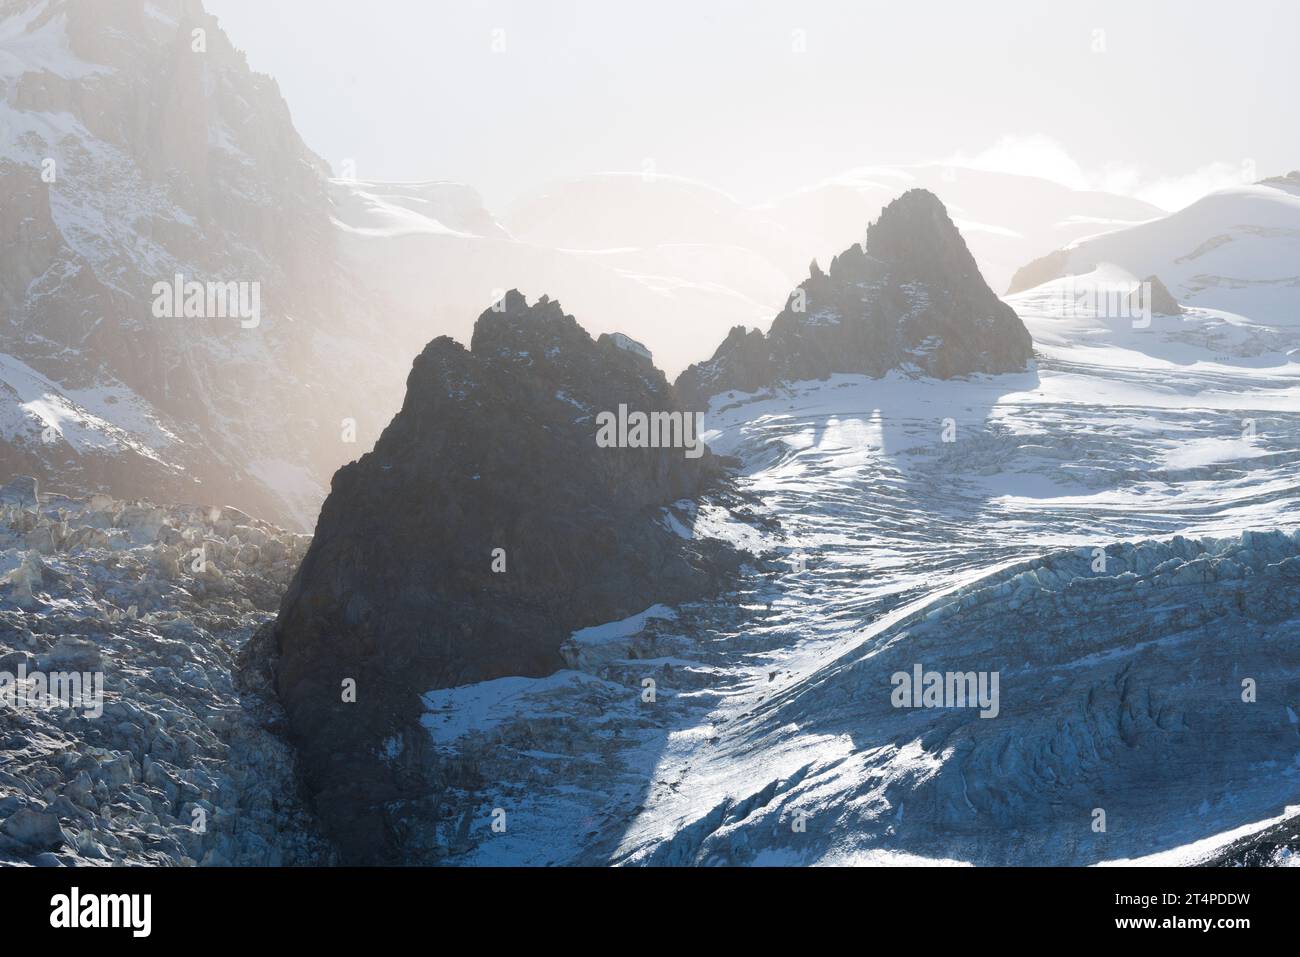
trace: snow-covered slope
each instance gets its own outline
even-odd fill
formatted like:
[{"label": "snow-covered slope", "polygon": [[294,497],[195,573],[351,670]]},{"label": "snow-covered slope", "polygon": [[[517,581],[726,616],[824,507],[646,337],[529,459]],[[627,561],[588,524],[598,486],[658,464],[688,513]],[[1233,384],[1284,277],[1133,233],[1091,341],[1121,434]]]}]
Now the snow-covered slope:
[{"label": "snow-covered slope", "polygon": [[0,475],[60,473],[64,485],[85,488],[104,487],[137,482],[143,487],[171,490],[172,494],[182,498],[193,486],[177,456],[176,423],[169,423],[147,402],[123,386],[97,386],[78,389],[66,388],[12,357],[0,353]]},{"label": "snow-covered slope", "polygon": [[1294,174],[1253,185],[1219,190],[1169,216],[1073,244],[1023,267],[1012,286],[1016,292],[1058,277],[1087,273],[1103,263],[1118,266],[1140,277],[1157,275],[1180,302],[1212,309],[1229,310],[1260,323],[1290,327],[1300,326],[1300,177]]},{"label": "snow-covered slope", "polygon": [[393,238],[412,233],[448,236],[509,239],[509,234],[485,209],[478,194],[470,187],[452,182],[374,183],[338,179],[331,182],[337,224],[344,232],[382,238]]}]

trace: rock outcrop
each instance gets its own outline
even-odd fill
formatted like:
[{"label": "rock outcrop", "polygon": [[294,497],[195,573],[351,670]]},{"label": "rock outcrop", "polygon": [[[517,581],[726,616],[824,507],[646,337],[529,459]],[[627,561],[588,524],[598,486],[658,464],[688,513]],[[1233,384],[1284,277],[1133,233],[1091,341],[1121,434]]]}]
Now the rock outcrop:
[{"label": "rock outcrop", "polygon": [[1175,316],[1183,314],[1183,310],[1163,282],[1155,275],[1150,275],[1142,282],[1149,287],[1149,304],[1153,314]]},{"label": "rock outcrop", "polygon": [[275,682],[323,825],[349,861],[412,860],[417,852],[402,843],[403,819],[433,812],[427,803],[439,788],[426,734],[418,723],[425,692],[509,675],[542,676],[563,668],[560,647],[573,630],[632,615],[659,601],[677,602],[716,593],[737,561],[722,545],[685,539],[661,523],[660,507],[699,493],[722,474],[719,461],[706,451],[692,459],[684,448],[598,447],[598,420],[619,408],[686,416],[660,370],[607,337],[595,342],[557,303],[543,299],[531,306],[514,290],[479,318],[469,350],[445,336],[431,342],[413,364],[404,405],[370,453],[336,473],[309,552],[284,601],[273,631],[261,637],[273,643]]},{"label": "rock outcrop", "polygon": [[1266,178],[1260,182],[1262,184],[1284,189],[1294,193],[1300,194],[1300,170],[1294,170],[1286,174]]},{"label": "rock outcrop", "polygon": [[940,200],[929,191],[914,189],[892,202],[868,228],[865,250],[859,243],[834,258],[825,273],[814,262],[809,276],[794,293],[766,336],[735,327],[710,360],[689,367],[675,383],[679,392],[693,407],[703,407],[711,395],[730,390],[751,391],[781,380],[823,379],[834,373],[860,373],[878,377],[900,367],[943,379],[971,374],[1022,371],[1033,354],[1029,333],[1011,308],[1000,301],[984,281],[971,254]]},{"label": "rock outcrop", "polygon": [[1070,274],[1070,251],[1066,249],[1053,251],[1033,260],[1016,270],[1006,291],[1006,295],[1012,295],[1032,288],[1036,286]]},{"label": "rock outcrop", "polygon": [[1233,841],[1225,847],[1216,850],[1197,864],[1203,867],[1240,867],[1295,866],[1300,857],[1300,816],[1292,815],[1278,823]]}]

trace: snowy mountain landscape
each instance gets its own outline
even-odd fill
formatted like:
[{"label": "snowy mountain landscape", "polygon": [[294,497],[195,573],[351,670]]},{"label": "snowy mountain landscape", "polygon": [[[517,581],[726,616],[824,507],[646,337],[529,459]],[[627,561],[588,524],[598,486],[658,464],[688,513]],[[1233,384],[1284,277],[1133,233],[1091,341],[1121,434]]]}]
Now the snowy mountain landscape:
[{"label": "snowy mountain landscape", "polygon": [[1062,276],[1088,273],[1101,264],[1115,265],[1139,276],[1159,275],[1181,303],[1232,311],[1259,323],[1288,327],[1296,325],[1300,274],[1300,174],[1294,172],[1249,185],[1220,189],[1173,215],[1071,244],[1023,267],[1011,281],[1011,294]]},{"label": "snowy mountain landscape", "polygon": [[0,0],[0,864],[21,866],[614,865],[1295,865],[1300,856],[1300,171],[1218,189],[1171,213],[1136,197],[953,161],[860,166],[758,203],[655,169],[569,176],[490,205],[473,184],[438,179],[385,182],[334,169],[305,143],[275,80],[259,72],[200,0]]},{"label": "snowy mountain landscape", "polygon": [[[1300,369],[1286,354],[1290,334],[1277,332],[1272,349],[1209,309],[1156,318],[1146,330],[1078,310],[1049,284],[1009,299],[1037,344],[1032,369],[944,381],[900,370],[876,378],[845,374],[712,398],[705,434],[713,451],[738,458],[743,509],[678,501],[664,511],[665,522],[690,540],[719,538],[767,559],[721,601],[649,607],[622,621],[575,631],[564,655],[571,668],[538,678],[508,677],[428,693],[423,718],[443,761],[474,762],[476,813],[447,820],[435,842],[462,863],[828,864],[865,863],[1087,864],[1150,860],[1191,864],[1297,810],[1297,577],[1295,401]],[[927,670],[1001,674],[998,720],[947,710],[900,711],[890,706],[891,675],[920,664]],[[1242,701],[1244,678],[1277,690],[1272,703]],[[510,830],[492,833],[492,808],[510,808]],[[653,708],[637,694],[647,677],[658,683]],[[1095,809],[1107,812],[1107,830],[1094,831]]]}]

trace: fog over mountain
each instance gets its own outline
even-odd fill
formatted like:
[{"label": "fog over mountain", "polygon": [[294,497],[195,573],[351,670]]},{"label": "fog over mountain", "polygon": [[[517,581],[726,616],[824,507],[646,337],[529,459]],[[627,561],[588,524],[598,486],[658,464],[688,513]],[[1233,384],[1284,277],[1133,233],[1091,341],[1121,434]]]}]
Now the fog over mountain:
[{"label": "fog over mountain", "polygon": [[335,181],[344,246],[364,275],[376,277],[374,294],[404,326],[469,338],[469,319],[507,288],[544,288],[588,319],[593,332],[623,331],[645,343],[672,376],[703,357],[698,336],[720,339],[735,324],[765,330],[814,257],[826,260],[864,237],[865,228],[893,198],[917,186],[957,198],[952,213],[992,287],[1003,290],[1018,267],[1073,240],[1109,228],[1148,221],[1162,214],[1156,207],[1120,196],[1069,189],[1043,179],[951,167],[902,167],[856,172],[752,208],[705,184],[659,174],[611,173],[564,180],[527,195],[498,216],[486,210],[470,187],[445,183],[389,185]]},{"label": "fog over mountain", "polygon": [[[545,291],[584,317],[593,333],[622,331],[645,343],[670,376],[697,361],[736,324],[766,328],[813,258],[852,243],[889,200],[915,182],[941,182],[971,206],[955,210],[978,259],[1000,287],[1011,269],[1077,236],[1080,224],[1137,222],[1159,211],[1119,197],[1068,190],[1047,182],[964,170],[916,168],[849,176],[753,209],[708,186],[656,174],[602,175],[559,183],[493,215],[468,184],[387,184],[338,179],[299,137],[273,79],[257,74],[198,3],[92,5],[10,0],[5,7],[3,216],[18,250],[3,263],[6,336],[2,381],[12,403],[4,414],[2,455],[14,470],[39,474],[52,489],[142,494],[161,501],[222,500],[309,531],[333,470],[374,437],[399,404],[402,369],[433,335],[469,339],[473,317],[511,288]],[[156,285],[175,286],[176,278],[204,284],[203,315],[211,283],[224,295],[215,317],[184,316],[184,295],[159,317]],[[258,295],[256,320],[222,306],[229,282]],[[193,50],[195,29],[203,30],[203,53]]]}]

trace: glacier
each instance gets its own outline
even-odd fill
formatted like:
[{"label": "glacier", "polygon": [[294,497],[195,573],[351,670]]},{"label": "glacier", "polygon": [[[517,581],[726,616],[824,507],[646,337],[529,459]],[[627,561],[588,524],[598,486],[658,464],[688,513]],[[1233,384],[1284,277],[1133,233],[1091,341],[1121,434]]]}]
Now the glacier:
[{"label": "glacier", "polygon": [[[469,864],[1088,864],[1201,861],[1229,842],[1295,814],[1300,803],[1300,545],[1297,401],[1300,373],[1289,334],[1196,306],[1141,330],[1102,316],[1064,315],[1050,285],[1009,298],[1037,343],[1037,360],[1027,373],[941,381],[894,371],[880,380],[851,375],[714,398],[704,424],[711,449],[741,459],[740,489],[762,505],[727,511],[728,522],[677,524],[683,534],[726,536],[756,554],[751,573],[726,601],[691,604],[606,629],[618,639],[599,656],[569,657],[573,670],[545,679],[522,679],[492,700],[491,722],[438,739],[480,770],[477,811],[447,825],[448,861]],[[918,663],[939,670],[999,672],[1002,684],[1000,716],[980,721],[977,710],[892,708],[890,675]],[[509,815],[503,833],[490,828],[495,808]],[[724,512],[709,501],[674,512]],[[944,420],[955,422],[954,441],[943,442]],[[657,684],[653,703],[643,697],[647,677]]]}]

